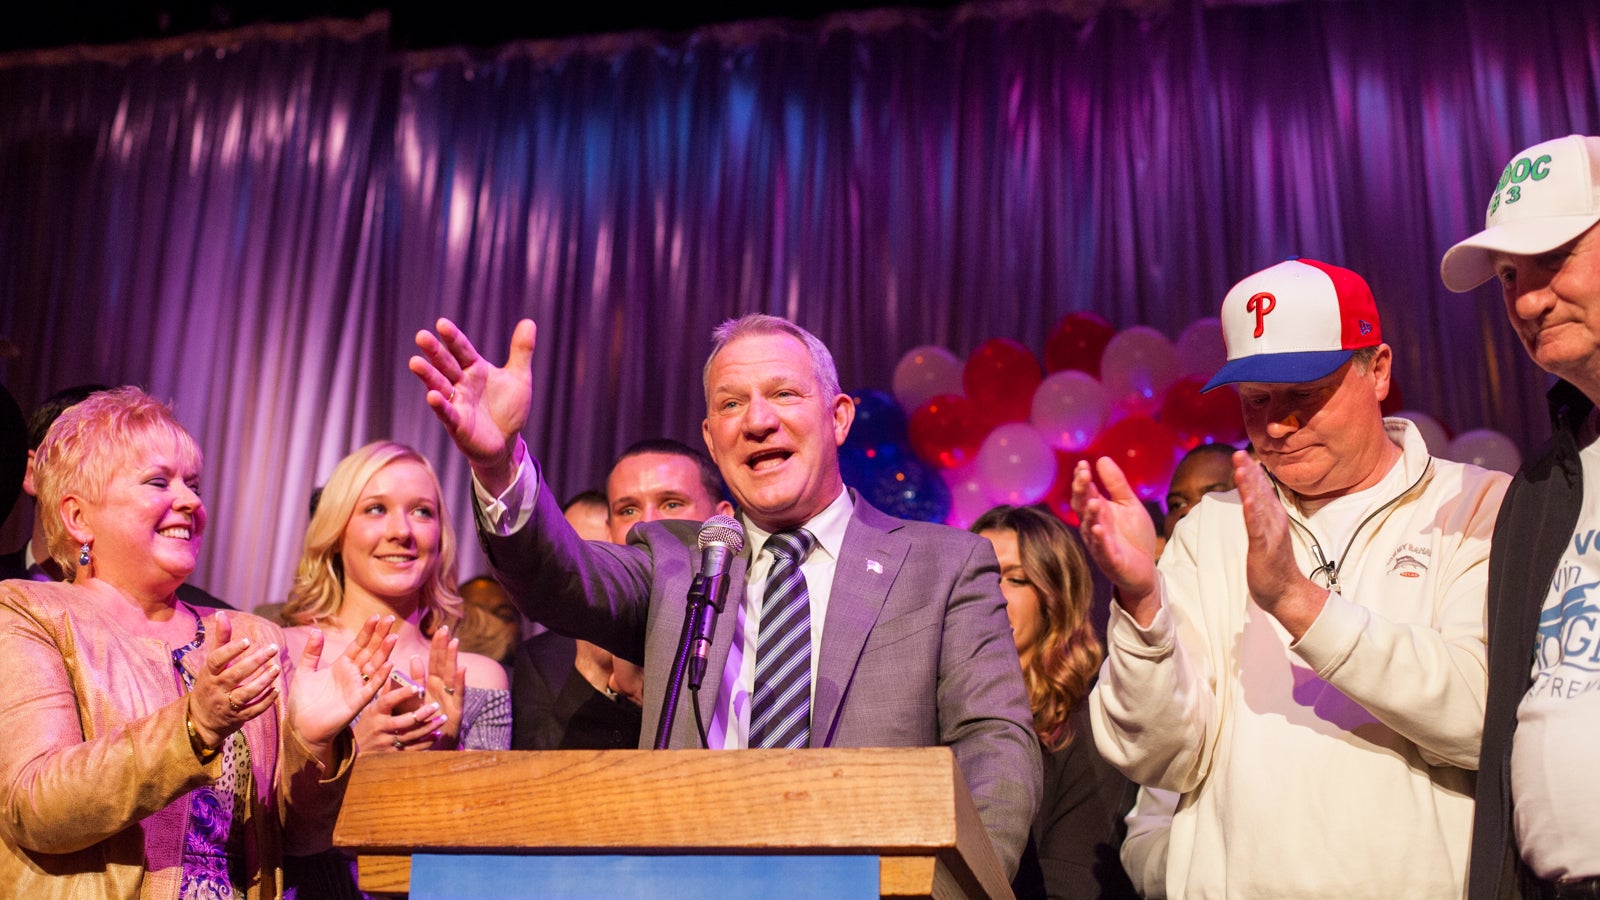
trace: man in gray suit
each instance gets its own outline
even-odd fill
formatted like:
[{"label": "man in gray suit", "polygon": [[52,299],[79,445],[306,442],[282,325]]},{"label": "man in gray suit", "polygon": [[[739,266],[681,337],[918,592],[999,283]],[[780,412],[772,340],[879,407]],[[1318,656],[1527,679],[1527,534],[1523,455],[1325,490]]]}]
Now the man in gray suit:
[{"label": "man in gray suit", "polygon": [[[727,608],[718,619],[702,695],[715,698],[707,734],[712,748],[783,745],[821,747],[950,745],[1007,874],[1014,872],[1041,792],[1040,761],[1022,678],[1000,594],[996,558],[987,540],[944,526],[899,520],[875,510],[843,485],[836,455],[853,422],[854,404],[840,389],[831,354],[816,337],[784,319],[754,314],[720,326],[704,374],[708,413],[702,427],[706,444],[741,511],[747,548],[732,564]],[[497,574],[529,617],[645,665],[644,739],[655,734],[667,680],[685,618],[685,598],[698,565],[694,524],[668,521],[639,524],[622,547],[582,541],[572,532],[519,435],[531,404],[532,321],[518,323],[505,367],[488,364],[453,323],[440,319],[435,333],[420,331],[410,367],[428,389],[426,400],[471,463],[484,543]],[[763,602],[787,604],[799,593],[800,624],[786,636],[792,651],[809,629],[809,670],[793,661],[776,673],[777,637],[762,639]],[[673,725],[673,747],[699,746],[690,697],[684,697]],[[774,744],[770,703],[798,698],[800,711],[781,714],[799,730]],[[798,533],[799,564],[777,558]]]}]

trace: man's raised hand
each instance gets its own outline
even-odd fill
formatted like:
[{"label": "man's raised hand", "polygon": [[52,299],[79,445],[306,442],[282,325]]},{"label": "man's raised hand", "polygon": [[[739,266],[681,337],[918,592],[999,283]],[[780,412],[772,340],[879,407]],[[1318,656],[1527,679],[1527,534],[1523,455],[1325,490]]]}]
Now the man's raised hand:
[{"label": "man's raised hand", "polygon": [[536,337],[536,325],[529,319],[519,321],[514,331],[506,364],[500,368],[482,357],[464,333],[451,321],[441,317],[436,323],[436,333],[425,329],[418,332],[415,341],[422,354],[410,357],[409,367],[427,389],[426,401],[458,447],[467,457],[476,477],[488,492],[498,495],[514,477],[514,449],[517,438],[527,419],[532,399],[531,361]]}]

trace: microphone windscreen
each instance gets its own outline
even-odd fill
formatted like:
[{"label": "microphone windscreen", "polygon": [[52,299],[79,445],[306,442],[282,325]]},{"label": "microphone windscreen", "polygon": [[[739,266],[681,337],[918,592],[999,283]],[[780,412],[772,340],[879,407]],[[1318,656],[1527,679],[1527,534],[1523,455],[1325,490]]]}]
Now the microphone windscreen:
[{"label": "microphone windscreen", "polygon": [[704,550],[708,545],[719,544],[728,546],[734,554],[741,552],[744,545],[744,532],[738,520],[731,516],[719,514],[705,521],[698,534],[698,548]]}]

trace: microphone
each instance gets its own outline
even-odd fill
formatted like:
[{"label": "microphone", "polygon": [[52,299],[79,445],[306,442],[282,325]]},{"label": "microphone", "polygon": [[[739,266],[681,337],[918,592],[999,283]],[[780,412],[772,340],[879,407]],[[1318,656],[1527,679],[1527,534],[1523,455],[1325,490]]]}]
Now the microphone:
[{"label": "microphone", "polygon": [[728,591],[728,572],[732,561],[744,548],[744,534],[741,526],[735,518],[725,515],[716,515],[707,520],[699,530],[698,545],[701,555],[700,571],[690,592],[690,614],[693,618],[694,633],[692,637],[689,670],[691,690],[697,691],[702,683],[717,616],[724,606]]}]

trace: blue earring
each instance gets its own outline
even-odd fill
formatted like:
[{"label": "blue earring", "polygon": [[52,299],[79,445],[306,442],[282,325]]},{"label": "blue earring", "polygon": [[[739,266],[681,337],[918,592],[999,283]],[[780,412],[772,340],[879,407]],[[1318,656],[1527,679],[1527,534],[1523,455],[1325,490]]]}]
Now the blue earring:
[{"label": "blue earring", "polygon": [[90,563],[90,544],[86,541],[80,546],[80,553],[78,563],[80,567],[87,567]]}]

